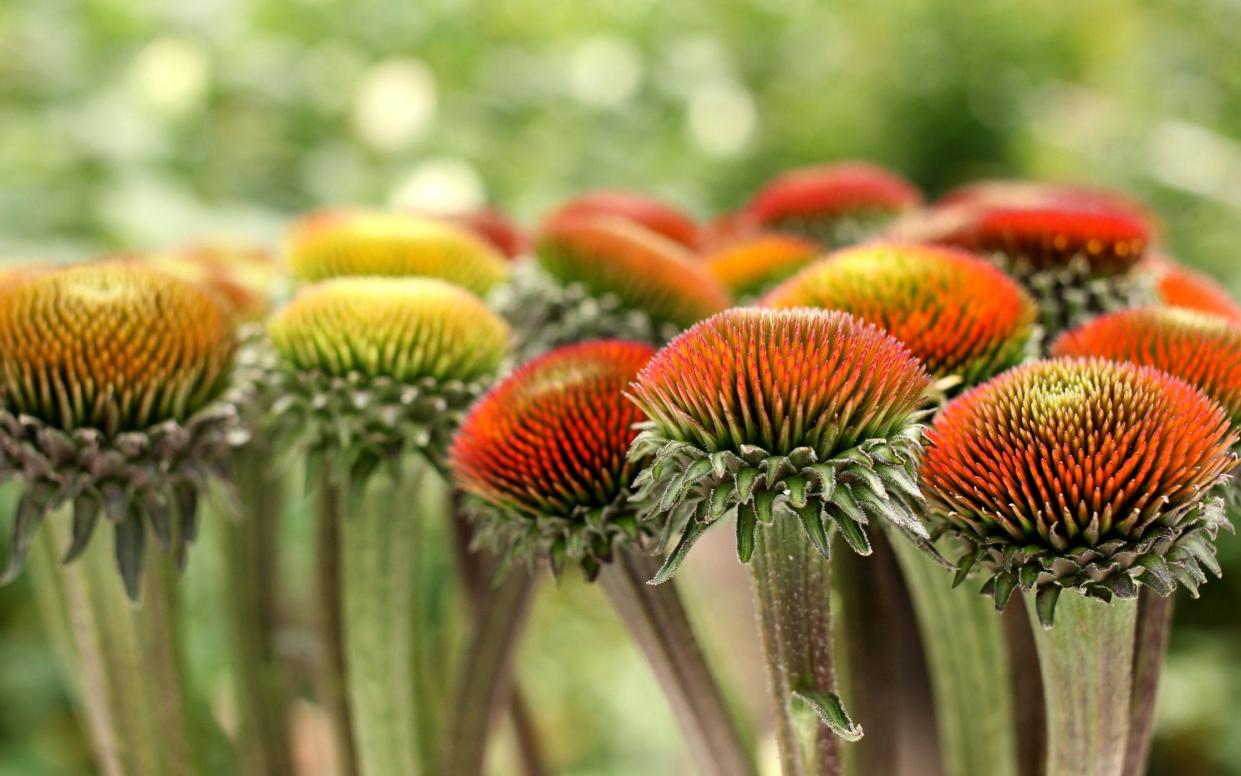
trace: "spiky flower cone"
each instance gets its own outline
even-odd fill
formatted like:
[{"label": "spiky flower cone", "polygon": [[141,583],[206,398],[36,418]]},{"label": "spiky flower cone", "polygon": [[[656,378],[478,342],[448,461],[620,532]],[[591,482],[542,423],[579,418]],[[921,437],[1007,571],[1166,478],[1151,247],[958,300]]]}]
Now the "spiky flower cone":
[{"label": "spiky flower cone", "polygon": [[510,260],[515,260],[525,255],[529,248],[529,242],[526,234],[500,210],[492,208],[484,208],[460,213],[439,214],[434,217],[465,228],[488,243],[503,256]]},{"label": "spiky flower cone", "polygon": [[169,251],[130,257],[134,260],[147,263],[161,270],[190,281],[203,284],[222,296],[241,321],[257,322],[267,313],[280,287],[281,269],[273,255],[264,249],[252,246],[220,244],[200,244]]},{"label": "spiky flower cone", "polygon": [[811,239],[830,249],[861,241],[875,234],[901,213],[917,206],[921,198],[916,188],[899,176],[885,169],[865,163],[847,162],[796,169],[778,176],[760,190],[745,207],[746,215],[756,227],[791,233]]},{"label": "spiky flower cone", "polygon": [[703,261],[709,272],[738,298],[752,298],[764,292],[812,262],[822,252],[819,244],[796,236],[774,233],[760,233],[729,241],[723,246],[705,255]]},{"label": "spiky flower cone", "polygon": [[1193,592],[1205,579],[1202,566],[1217,572],[1212,541],[1225,522],[1220,501],[1210,492],[1236,464],[1229,447],[1237,441],[1224,411],[1192,386],[1155,369],[1099,360],[1062,359],[1035,363],[1006,373],[949,404],[934,422],[921,475],[938,530],[958,538],[968,550],[958,563],[959,578],[977,565],[992,576],[985,589],[1001,608],[1017,587],[1037,593],[1040,620],[1050,625],[1060,590],[1068,589],[1105,600],[1134,597],[1142,584],[1166,595],[1180,582]]},{"label": "spiky flower cone", "polygon": [[275,411],[297,435],[302,449],[314,459],[328,452],[338,465],[338,479],[359,484],[383,461],[396,459],[406,452],[420,452],[441,459],[464,411],[498,369],[508,350],[509,328],[475,296],[451,284],[428,278],[358,278],[336,278],[304,289],[269,321],[269,335],[281,362],[274,379]]},{"label": "spiky flower cone", "polygon": [[74,538],[66,557],[74,558],[85,549],[101,512],[115,527],[117,563],[131,595],[137,595],[147,527],[181,559],[195,532],[196,504],[208,472],[218,465],[238,430],[236,406],[222,399],[237,342],[230,314],[209,292],[155,270],[115,264],[103,264],[43,273],[0,289],[0,472],[23,483],[24,493],[15,522],[8,578],[17,573],[33,532],[45,513],[65,503],[74,504]]},{"label": "spiky flower cone", "polygon": [[[622,393],[656,351],[647,344],[607,339],[561,347],[527,364],[498,385],[473,408],[454,443],[450,457],[457,484],[471,496],[480,537],[511,559],[546,558],[556,574],[567,564],[578,564],[591,580],[597,577],[654,667],[684,727],[692,751],[705,773],[744,775],[752,771],[720,693],[707,668],[675,590],[645,585],[654,568],[645,558],[656,527],[639,523],[630,490],[639,465],[626,457],[642,414]],[[475,755],[470,773],[482,762]]]},{"label": "spiky flower cone", "polygon": [[555,346],[589,339],[616,337],[660,345],[686,327],[727,307],[731,301],[727,292],[684,247],[638,225],[612,216],[593,216],[549,221],[536,238],[536,266],[515,275],[512,283],[492,297],[497,309],[514,324],[526,355],[540,353]]},{"label": "spiky flower cone", "polygon": [[463,228],[432,218],[407,213],[354,210],[312,212],[292,225],[286,239],[285,253],[292,275],[299,280],[312,282],[340,276],[423,276],[441,279],[463,287],[479,295],[485,294],[508,276],[507,261],[487,243]]},{"label": "spiky flower cone", "polygon": [[995,179],[972,182],[949,191],[935,202],[935,207],[965,205],[976,208],[1020,208],[1067,207],[1075,209],[1123,213],[1153,226],[1156,217],[1143,204],[1118,191],[1074,184],[1029,180],[1013,180]]},{"label": "spiky flower cone", "polygon": [[802,271],[764,296],[761,305],[778,308],[809,307],[842,310],[880,327],[907,346],[936,378],[954,378],[969,386],[1019,362],[1027,355],[1033,336],[1037,309],[1032,299],[1016,282],[981,258],[953,249],[894,243],[881,243],[844,249]]},{"label": "spiky flower cone", "polygon": [[935,237],[934,241],[978,252],[994,260],[1000,268],[1017,278],[1038,301],[1045,332],[1050,336],[1101,313],[1138,305],[1149,300],[1151,293],[1137,267],[1150,240],[1148,224],[1127,212],[1065,206],[987,209],[960,211],[951,228]]},{"label": "spiky flower cone", "polygon": [[1210,276],[1182,265],[1165,257],[1151,257],[1143,263],[1143,269],[1154,278],[1157,300],[1168,306],[1188,309],[1219,316],[1241,324],[1241,307],[1228,291]]},{"label": "spiky flower cone", "polygon": [[[854,741],[862,735],[835,694],[831,644],[828,532],[834,526],[853,550],[864,555],[872,551],[866,529],[872,520],[883,520],[927,548],[927,533],[914,514],[919,495],[914,475],[920,448],[919,411],[931,379],[909,351],[879,329],[845,313],[805,309],[783,310],[734,309],[710,318],[675,339],[645,367],[631,389],[631,396],[649,417],[630,451],[634,460],[652,459],[637,480],[644,513],[666,521],[665,540],[681,535],[653,583],[665,581],[676,571],[697,539],[714,523],[735,514],[738,557],[752,566],[782,760],[787,773],[837,773],[840,760],[837,736]],[[826,726],[808,725],[794,708],[799,705],[813,711]]]},{"label": "spiky flower cone", "polygon": [[602,216],[615,217],[641,226],[689,249],[697,248],[701,241],[700,227],[692,218],[677,208],[646,195],[617,191],[600,190],[579,195],[564,203],[549,217],[549,221],[564,221]]}]

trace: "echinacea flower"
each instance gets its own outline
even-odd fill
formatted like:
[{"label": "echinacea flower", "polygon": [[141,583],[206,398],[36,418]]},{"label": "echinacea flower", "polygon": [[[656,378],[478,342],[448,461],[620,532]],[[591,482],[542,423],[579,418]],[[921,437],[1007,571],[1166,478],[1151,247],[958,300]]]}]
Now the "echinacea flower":
[{"label": "echinacea flower", "polygon": [[1096,359],[1060,359],[1033,363],[1005,373],[950,403],[933,422],[920,474],[936,529],[960,541],[967,549],[958,563],[958,581],[977,565],[991,576],[984,588],[1002,608],[1016,588],[1036,592],[1039,619],[1050,626],[1059,592],[1065,588],[1105,600],[1134,598],[1141,584],[1167,596],[1179,582],[1194,592],[1204,580],[1203,565],[1218,574],[1212,541],[1225,522],[1221,499],[1211,493],[1237,463],[1229,448],[1238,440],[1224,411],[1196,388],[1157,369]]},{"label": "echinacea flower", "polygon": [[623,396],[624,390],[656,351],[648,344],[616,340],[599,340],[561,347],[524,365],[494,388],[471,410],[454,442],[449,459],[458,485],[475,498],[480,531],[506,554],[524,559],[545,555],[557,573],[568,563],[580,564],[591,578],[611,557],[614,542],[620,539],[638,544],[640,531],[628,495],[637,468],[625,458],[643,414]]},{"label": "echinacea flower", "polygon": [[1037,309],[1031,297],[1014,281],[982,258],[955,249],[895,243],[876,243],[843,249],[814,264],[774,289],[759,301],[766,308],[811,307],[842,310],[882,328],[909,348],[936,378],[957,378],[969,386],[1023,360],[1033,337]]},{"label": "echinacea flower", "polygon": [[1124,213],[1152,225],[1156,217],[1144,205],[1121,192],[1086,185],[1030,180],[991,179],[972,182],[951,190],[936,200],[934,207],[965,205],[977,208],[1019,208],[1066,207],[1077,209]]},{"label": "echinacea flower", "polygon": [[508,276],[507,262],[491,245],[463,228],[437,219],[408,213],[358,210],[327,210],[309,214],[293,224],[286,239],[286,258],[294,279],[311,282],[342,276],[426,276],[448,281],[482,296]]},{"label": "echinacea flower", "polygon": [[699,226],[691,217],[672,205],[646,195],[619,191],[599,190],[579,195],[564,203],[548,217],[547,223],[602,216],[616,217],[639,225],[689,249],[697,248],[701,238]]},{"label": "echinacea flower", "polygon": [[654,457],[640,478],[648,514],[669,513],[668,531],[683,534],[660,575],[664,579],[676,570],[689,548],[708,527],[735,510],[738,518],[738,557],[747,562],[754,547],[755,530],[776,520],[800,519],[809,540],[826,555],[828,528],[834,524],[853,548],[864,555],[870,549],[864,528],[873,516],[885,519],[920,542],[927,536],[912,507],[919,497],[914,473],[920,449],[919,411],[931,379],[905,347],[876,327],[844,313],[806,309],[772,310],[742,308],[727,311],[700,323],[668,344],[639,374],[630,395],[648,417],[630,453],[637,460]]},{"label": "echinacea flower", "polygon": [[1079,323],[1096,314],[1137,305],[1150,296],[1137,269],[1150,239],[1150,228],[1144,221],[1124,211],[1064,206],[1047,206],[1024,208],[987,208],[958,212],[951,228],[933,238],[935,242],[964,248],[985,255],[1019,280],[1038,301],[1045,330],[1051,335]]},{"label": "echinacea flower", "polygon": [[493,208],[483,208],[476,210],[457,213],[438,214],[434,217],[465,228],[488,243],[507,259],[513,260],[525,255],[529,247],[527,235],[501,211]]},{"label": "echinacea flower", "polygon": [[515,273],[512,284],[502,289],[493,300],[505,317],[514,323],[527,353],[537,353],[561,344],[599,338],[619,338],[662,344],[684,328],[727,307],[731,301],[727,292],[684,247],[632,222],[611,215],[556,220],[546,223],[535,240],[536,264],[528,273]]},{"label": "echinacea flower", "polygon": [[238,441],[237,408],[225,394],[237,342],[231,314],[209,291],[153,269],[113,262],[39,273],[0,289],[0,473],[21,481],[24,489],[15,524],[8,577],[18,571],[31,536],[44,514],[67,502],[74,506],[73,542],[66,557],[77,557],[86,547],[101,513],[114,525],[118,565],[130,596],[137,596],[147,527],[181,559],[195,533],[197,501],[208,473],[219,466],[230,445]]},{"label": "echinacea flower", "polygon": [[357,485],[381,463],[399,459],[404,452],[419,452],[438,462],[467,406],[482,392],[507,355],[510,333],[506,325],[475,296],[453,284],[430,278],[355,277],[333,279],[306,287],[272,318],[267,329],[279,360],[274,376],[275,412],[298,437],[312,459],[325,454],[335,458],[337,478]]},{"label": "echinacea flower", "polygon": [[751,297],[760,294],[804,267],[821,254],[820,244],[796,236],[777,233],[758,233],[730,241],[704,255],[702,260],[708,271],[737,297]]},{"label": "echinacea flower", "polygon": [[758,191],[743,210],[754,226],[793,234],[817,241],[829,249],[860,241],[874,234],[898,215],[917,206],[921,200],[918,190],[903,178],[878,166],[857,162],[844,162],[795,169],[779,175]]},{"label": "echinacea flower", "polygon": [[1220,316],[1241,324],[1241,306],[1223,286],[1209,276],[1165,257],[1160,256],[1146,260],[1142,268],[1154,277],[1156,296],[1161,303],[1173,307],[1189,309]]}]

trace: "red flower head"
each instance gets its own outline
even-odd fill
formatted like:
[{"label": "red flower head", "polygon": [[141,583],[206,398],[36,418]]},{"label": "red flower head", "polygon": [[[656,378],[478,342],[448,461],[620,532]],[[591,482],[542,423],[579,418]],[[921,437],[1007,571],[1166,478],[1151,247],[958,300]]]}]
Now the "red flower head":
[{"label": "red flower head", "polygon": [[1034,327],[1037,310],[1031,297],[1014,281],[982,258],[955,249],[894,243],[879,243],[843,249],[810,266],[772,291],[760,301],[767,307],[814,307],[843,310],[880,327],[905,344],[936,377],[960,376],[966,384],[973,384],[1017,363],[1024,355]]},{"label": "red flower head", "polygon": [[1236,323],[1241,323],[1241,307],[1223,287],[1210,277],[1164,257],[1143,263],[1155,276],[1156,291],[1161,302],[1169,306],[1194,310],[1224,317]]},{"label": "red flower head", "polygon": [[526,364],[483,397],[466,418],[451,449],[450,464],[459,486],[485,504],[480,512],[489,522],[481,528],[516,553],[549,552],[557,568],[566,554],[592,573],[609,557],[613,541],[623,532],[635,530],[632,511],[627,507],[628,490],[636,470],[625,458],[643,414],[622,393],[655,352],[651,345],[615,340],[600,340],[562,347]]},{"label": "red flower head", "polygon": [[1106,315],[1061,336],[1052,346],[1052,356],[1099,357],[1157,368],[1202,389],[1222,406],[1235,424],[1241,424],[1241,328],[1220,317],[1175,308],[1140,308]]},{"label": "red flower head", "polygon": [[935,203],[936,207],[963,205],[978,208],[1022,208],[1067,207],[1071,209],[1117,212],[1139,219],[1154,227],[1155,217],[1145,206],[1120,192],[1080,185],[1027,180],[982,180],[959,187],[947,193]]},{"label": "red flower head", "polygon": [[654,452],[656,461],[642,476],[652,511],[672,512],[671,525],[685,531],[661,578],[671,573],[699,534],[733,507],[739,508],[739,555],[748,560],[754,526],[784,512],[800,516],[811,539],[825,551],[824,520],[837,523],[858,551],[869,551],[861,525],[868,521],[858,504],[916,534],[921,531],[905,499],[917,497],[911,475],[918,450],[918,411],[930,379],[906,348],[877,328],[839,311],[732,309],[700,323],[670,343],[639,374],[630,395],[651,419],[630,454],[640,458]]},{"label": "red flower head", "polygon": [[986,588],[1002,607],[1016,586],[1039,589],[1039,613],[1048,625],[1061,588],[1070,588],[1106,599],[1135,596],[1140,583],[1167,595],[1179,580],[1192,588],[1203,578],[1198,563],[1213,564],[1210,541],[1223,521],[1221,500],[1210,494],[1236,461],[1229,449],[1236,440],[1224,411],[1191,385],[1152,368],[1102,360],[1064,359],[1035,363],[1012,370],[952,401],[935,419],[921,473],[934,519],[973,550],[960,565],[962,573],[978,562],[994,575]]},{"label": "red flower head", "polygon": [[502,212],[491,207],[461,213],[443,214],[436,217],[447,222],[463,227],[488,243],[502,255],[510,260],[518,258],[525,254],[530,246],[527,235]]},{"label": "red flower head", "polygon": [[694,220],[677,208],[645,195],[616,191],[600,190],[583,194],[566,202],[549,217],[548,222],[600,216],[611,216],[635,223],[686,247],[692,249],[698,247],[700,240],[700,228]]},{"label": "red flower head", "polygon": [[917,207],[921,196],[913,185],[894,173],[867,163],[847,162],[796,169],[776,177],[756,194],[745,209],[758,226],[796,233],[818,240],[831,247],[859,240],[872,232],[877,222],[884,223],[896,214]]},{"label": "red flower head", "polygon": [[793,274],[820,255],[821,249],[817,243],[798,237],[776,233],[759,233],[734,240],[707,254],[702,260],[709,272],[737,296],[747,296],[757,294]]}]

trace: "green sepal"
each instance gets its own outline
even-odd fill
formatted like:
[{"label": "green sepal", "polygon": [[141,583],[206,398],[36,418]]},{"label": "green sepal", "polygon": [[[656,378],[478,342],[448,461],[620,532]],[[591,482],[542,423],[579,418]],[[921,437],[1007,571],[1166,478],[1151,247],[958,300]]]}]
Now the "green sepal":
[{"label": "green sepal", "polygon": [[802,703],[809,710],[838,737],[849,742],[855,742],[863,738],[863,729],[852,720],[838,695],[829,692],[795,690],[790,693],[790,703]]},{"label": "green sepal", "polygon": [[758,518],[753,504],[742,504],[738,509],[736,520],[737,544],[736,542],[738,560],[743,563],[748,563],[752,557],[755,547],[755,536],[758,523]]},{"label": "green sepal", "polygon": [[804,504],[796,510],[808,538],[819,553],[826,558],[830,556],[827,533],[824,527],[822,514],[822,506],[816,503]]}]

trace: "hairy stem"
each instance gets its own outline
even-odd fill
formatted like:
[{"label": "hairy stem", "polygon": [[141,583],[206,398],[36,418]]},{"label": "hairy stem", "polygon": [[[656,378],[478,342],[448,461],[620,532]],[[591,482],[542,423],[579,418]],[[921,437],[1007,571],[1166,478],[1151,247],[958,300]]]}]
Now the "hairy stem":
[{"label": "hairy stem", "polygon": [[479,776],[483,773],[490,730],[500,709],[507,704],[513,693],[513,653],[527,624],[536,586],[534,572],[516,567],[487,597],[478,615],[461,676],[461,684],[455,702],[449,749],[449,766],[446,772],[452,776]]},{"label": "hairy stem", "polygon": [[32,575],[41,607],[56,607],[43,615],[56,628],[63,628],[62,651],[71,659],[68,671],[74,683],[101,771],[108,776],[186,776],[206,774],[228,762],[221,735],[211,733],[205,708],[190,695],[176,621],[175,565],[150,536],[139,604],[129,601],[114,564],[112,542],[101,530],[81,557],[64,567],[59,564],[59,552],[69,544],[72,516],[63,511],[49,516],[39,540],[40,547],[31,555]]},{"label": "hairy stem", "polygon": [[356,751],[345,681],[347,670],[344,637],[340,540],[343,515],[342,494],[334,482],[325,476],[318,490],[317,541],[317,585],[319,624],[322,656],[319,661],[317,681],[319,698],[329,717],[333,730],[338,773],[342,776],[358,776]]},{"label": "hairy stem", "polygon": [[1154,726],[1154,716],[1160,676],[1171,630],[1175,603],[1175,596],[1162,597],[1149,588],[1143,586],[1139,597],[1135,646],[1133,685],[1131,704],[1130,730],[1124,769],[1125,776],[1141,776],[1146,773]]},{"label": "hairy stem", "polygon": [[214,521],[223,541],[228,622],[232,652],[231,663],[239,720],[238,751],[247,772],[272,776],[292,776],[293,767],[288,728],[289,698],[287,678],[283,673],[275,645],[277,553],[276,542],[283,505],[283,483],[264,452],[250,445],[235,453],[234,476],[241,513],[237,520],[223,519]]},{"label": "hairy stem", "polygon": [[828,726],[819,722],[812,708],[803,701],[808,698],[824,702],[836,696],[832,651],[830,568],[828,560],[818,553],[805,536],[798,521],[788,516],[777,516],[773,522],[757,530],[751,568],[767,671],[769,695],[774,715],[781,762],[784,776],[834,776],[841,773],[841,741]]},{"label": "hairy stem", "polygon": [[[1109,603],[1071,593],[1062,596],[1056,608],[1055,627],[1044,630],[1033,615],[1031,621],[1043,677],[1048,727],[1048,752],[1047,773],[1059,776],[1119,776],[1123,773],[1128,742],[1133,681],[1133,663],[1138,601],[1117,599]],[[1027,610],[1034,613],[1032,593],[1027,594]]]},{"label": "hairy stem", "polygon": [[659,565],[654,559],[625,548],[617,548],[613,562],[603,565],[598,581],[655,673],[680,724],[692,756],[702,773],[714,776],[746,776],[755,772],[752,763],[723,694],[698,643],[688,616],[674,583],[668,582],[654,587],[647,583],[658,573]]},{"label": "hairy stem", "polygon": [[897,542],[893,545],[910,588],[928,662],[943,756],[943,771],[951,776],[1014,776],[1018,775],[1015,709],[1002,623],[991,599],[980,596],[975,580],[967,580],[960,588],[952,589],[952,575],[929,556],[908,542]]}]

